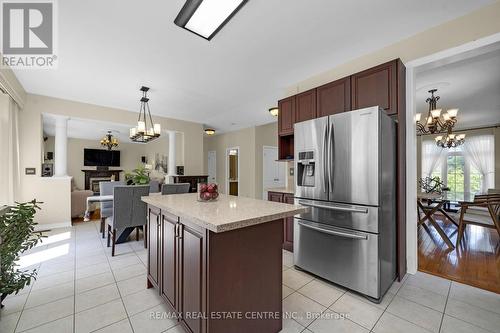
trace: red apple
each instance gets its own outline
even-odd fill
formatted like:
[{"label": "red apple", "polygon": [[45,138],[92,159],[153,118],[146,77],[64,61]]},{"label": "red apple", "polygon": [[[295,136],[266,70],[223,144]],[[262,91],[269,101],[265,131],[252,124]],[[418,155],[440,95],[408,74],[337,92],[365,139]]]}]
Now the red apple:
[{"label": "red apple", "polygon": [[201,184],[200,187],[200,191],[201,193],[206,192],[208,187],[207,184]]},{"label": "red apple", "polygon": [[207,188],[207,191],[210,193],[214,193],[216,190],[217,189],[213,186],[216,184],[209,184]]},{"label": "red apple", "polygon": [[211,198],[214,200],[218,198],[219,194],[218,192],[213,192],[215,193],[211,193]]},{"label": "red apple", "polygon": [[208,192],[203,192],[201,195],[201,199],[207,201],[211,199],[211,194]]}]

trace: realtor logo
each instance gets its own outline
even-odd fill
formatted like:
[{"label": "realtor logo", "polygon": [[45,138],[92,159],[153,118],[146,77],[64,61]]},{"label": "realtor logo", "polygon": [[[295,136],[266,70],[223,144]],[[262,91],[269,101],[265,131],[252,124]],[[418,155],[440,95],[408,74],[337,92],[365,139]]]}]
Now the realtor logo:
[{"label": "realtor logo", "polygon": [[55,5],[54,1],[34,1],[30,2],[12,1],[6,1],[1,2],[2,18],[2,66],[32,68],[54,68],[56,57],[54,53],[55,17]]}]

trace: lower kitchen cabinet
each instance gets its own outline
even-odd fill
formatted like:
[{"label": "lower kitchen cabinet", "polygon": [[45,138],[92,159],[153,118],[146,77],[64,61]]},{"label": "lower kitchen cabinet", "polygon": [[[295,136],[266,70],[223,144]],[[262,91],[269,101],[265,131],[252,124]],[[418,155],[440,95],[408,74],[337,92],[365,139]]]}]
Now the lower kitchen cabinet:
[{"label": "lower kitchen cabinet", "polygon": [[[284,235],[283,248],[286,250],[293,252],[294,226],[294,219],[293,217],[289,217],[284,219]],[[293,204],[294,202],[294,198],[293,194],[284,193],[283,197],[283,201],[284,203]]]},{"label": "lower kitchen cabinet", "polygon": [[148,210],[147,238],[148,254],[148,287],[154,286],[154,287],[158,288],[159,284],[159,261],[158,263],[159,255],[159,246],[160,220],[160,210],[153,207],[149,207]]},{"label": "lower kitchen cabinet", "polygon": [[[219,233],[215,233],[186,220],[149,205],[148,210],[148,271],[147,280],[148,288],[157,288],[160,295],[171,305],[185,330],[192,333],[277,332],[282,329],[282,322],[279,316],[275,319],[259,320],[245,316],[255,313],[281,313],[282,305],[282,290],[274,286],[281,286],[282,272],[282,262],[281,239],[282,221],[278,220],[249,227]],[[229,312],[242,314],[243,318],[223,318]]]},{"label": "lower kitchen cabinet", "polygon": [[204,312],[204,307],[205,283],[206,279],[205,274],[205,258],[203,229],[199,228],[190,227],[180,224],[179,229],[180,269],[179,287],[180,297],[180,309],[183,316],[183,320],[185,324],[191,332],[196,333],[204,332],[204,326],[205,322],[200,315],[196,315],[192,316],[187,314],[199,314]]},{"label": "lower kitchen cabinet", "polygon": [[164,214],[160,217],[162,218],[161,229],[161,265],[162,269],[161,276],[161,294],[166,301],[174,308],[176,308],[178,303],[178,295],[176,286],[178,281],[178,262],[179,264],[177,237],[178,218],[169,214]]},{"label": "lower kitchen cabinet", "polygon": [[[293,252],[293,224],[294,220],[292,216],[283,220],[283,249]],[[294,198],[293,194],[289,193],[274,192],[270,191],[268,193],[268,201],[279,202],[291,204],[295,203],[294,202]]]}]

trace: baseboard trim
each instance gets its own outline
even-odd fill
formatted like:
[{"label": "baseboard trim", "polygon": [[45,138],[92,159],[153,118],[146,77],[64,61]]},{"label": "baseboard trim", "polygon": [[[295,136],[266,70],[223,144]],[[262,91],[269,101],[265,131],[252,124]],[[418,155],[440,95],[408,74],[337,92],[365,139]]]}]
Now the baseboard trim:
[{"label": "baseboard trim", "polygon": [[59,223],[45,224],[46,223],[41,224],[37,224],[34,229],[35,229],[35,231],[51,229],[63,228],[72,226],[71,222],[61,222],[63,223]]}]

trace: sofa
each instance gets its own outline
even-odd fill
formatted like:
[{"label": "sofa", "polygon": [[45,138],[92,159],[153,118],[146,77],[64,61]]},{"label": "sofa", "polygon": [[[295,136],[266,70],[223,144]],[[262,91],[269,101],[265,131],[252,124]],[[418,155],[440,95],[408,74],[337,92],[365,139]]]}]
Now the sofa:
[{"label": "sofa", "polygon": [[73,178],[71,181],[71,218],[81,217],[84,215],[86,208],[86,202],[87,198],[95,194],[90,190],[82,190],[77,188]]}]

